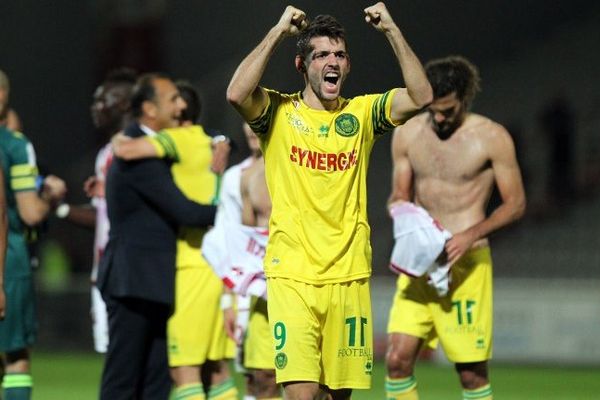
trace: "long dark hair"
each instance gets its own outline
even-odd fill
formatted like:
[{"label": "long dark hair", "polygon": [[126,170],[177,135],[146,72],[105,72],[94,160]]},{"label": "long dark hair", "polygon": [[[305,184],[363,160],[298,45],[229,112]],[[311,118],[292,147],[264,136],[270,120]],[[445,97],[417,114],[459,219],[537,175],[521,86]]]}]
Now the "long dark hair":
[{"label": "long dark hair", "polygon": [[428,79],[433,89],[435,99],[446,96],[456,91],[457,97],[468,110],[476,95],[480,90],[480,75],[477,67],[464,57],[455,55],[443,58],[431,60],[425,66]]}]

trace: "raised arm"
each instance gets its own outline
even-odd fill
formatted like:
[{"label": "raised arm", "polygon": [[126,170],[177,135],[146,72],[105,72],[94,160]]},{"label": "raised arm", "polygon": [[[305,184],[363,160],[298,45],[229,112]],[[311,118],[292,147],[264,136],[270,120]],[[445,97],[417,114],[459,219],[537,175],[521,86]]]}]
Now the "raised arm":
[{"label": "raised arm", "polygon": [[405,134],[406,126],[400,126],[395,129],[392,140],[391,152],[393,165],[392,180],[392,186],[391,193],[388,199],[388,206],[393,203],[401,200],[404,201],[412,201],[412,170],[408,156]]},{"label": "raised arm", "polygon": [[376,29],[384,33],[390,44],[396,56],[401,69],[406,87],[397,90],[392,102],[391,115],[392,119],[397,122],[403,123],[430,103],[433,99],[433,93],[425,72],[423,66],[406,41],[400,30],[392,18],[384,3],[380,2],[365,9],[365,20]]},{"label": "raised arm", "polygon": [[523,216],[526,206],[526,199],[520,170],[517,160],[513,141],[508,132],[501,125],[495,124],[493,131],[486,143],[487,151],[489,155],[496,183],[502,202],[489,216],[477,224],[460,233],[455,234],[446,244],[446,250],[451,261],[457,260],[476,240],[486,237],[491,233],[517,220]]},{"label": "raised arm", "polygon": [[236,109],[246,121],[251,121],[257,118],[264,109],[267,103],[267,95],[263,88],[258,86],[271,56],[278,45],[285,37],[296,35],[307,25],[305,12],[291,6],[287,6],[279,21],[267,34],[259,44],[241,63],[236,70],[229,84],[227,91],[227,99]]}]

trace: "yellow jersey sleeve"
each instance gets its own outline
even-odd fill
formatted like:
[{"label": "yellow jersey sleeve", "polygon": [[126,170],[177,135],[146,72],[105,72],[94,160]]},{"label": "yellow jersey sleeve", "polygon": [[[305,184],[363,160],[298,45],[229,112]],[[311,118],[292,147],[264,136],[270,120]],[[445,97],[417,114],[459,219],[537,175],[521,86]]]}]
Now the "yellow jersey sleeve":
[{"label": "yellow jersey sleeve", "polygon": [[373,131],[376,137],[384,134],[389,133],[399,124],[391,119],[391,106],[392,100],[397,89],[393,89],[378,96],[374,99],[372,107],[372,117]]},{"label": "yellow jersey sleeve", "polygon": [[[180,162],[180,158],[178,150],[177,138],[183,139],[183,135],[174,135],[172,131],[168,130],[164,130],[159,132],[154,136],[147,136],[143,139],[148,141],[152,144],[155,149],[158,158],[165,158],[170,159],[176,162]],[[178,146],[181,147],[182,143]]]},{"label": "yellow jersey sleeve", "polygon": [[248,123],[250,127],[258,136],[262,136],[268,133],[270,129],[275,112],[279,103],[280,103],[281,97],[280,93],[276,91],[269,89],[262,88],[266,91],[267,97],[267,103],[264,109],[259,117],[252,121],[249,121]]}]

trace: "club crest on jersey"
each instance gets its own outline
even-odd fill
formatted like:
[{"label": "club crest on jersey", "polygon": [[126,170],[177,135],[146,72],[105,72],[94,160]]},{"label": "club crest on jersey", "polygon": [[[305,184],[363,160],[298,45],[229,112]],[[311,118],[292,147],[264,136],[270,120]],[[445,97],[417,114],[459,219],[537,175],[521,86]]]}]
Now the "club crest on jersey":
[{"label": "club crest on jersey", "polygon": [[350,137],[355,135],[358,133],[360,126],[358,119],[352,114],[345,113],[338,116],[335,120],[335,127],[336,133],[342,136],[346,137]]}]

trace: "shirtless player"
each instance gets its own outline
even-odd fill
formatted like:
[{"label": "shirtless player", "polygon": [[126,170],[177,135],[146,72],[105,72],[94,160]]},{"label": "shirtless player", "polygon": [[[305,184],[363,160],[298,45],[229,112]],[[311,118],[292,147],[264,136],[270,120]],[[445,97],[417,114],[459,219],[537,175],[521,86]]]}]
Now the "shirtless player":
[{"label": "shirtless player", "polygon": [[[452,265],[450,275],[450,292],[441,298],[427,282],[427,277],[412,278],[404,274],[400,275],[388,325],[389,342],[386,360],[388,373],[386,384],[387,399],[416,400],[418,396],[413,371],[418,353],[423,345],[433,345],[438,338],[449,360],[454,363],[462,385],[464,399],[492,399],[487,362],[492,354],[492,264],[487,235],[521,218],[525,209],[525,196],[513,141],[505,128],[484,116],[469,112],[470,105],[480,85],[477,68],[464,58],[455,56],[429,62],[425,68],[434,92],[434,99],[427,111],[413,118],[395,130],[392,146],[392,156],[394,165],[392,191],[389,201],[391,207],[399,201],[412,201],[425,209],[454,236],[446,242],[445,249],[448,262]],[[486,215],[486,208],[494,186],[498,188],[502,202],[491,214]]]}]

